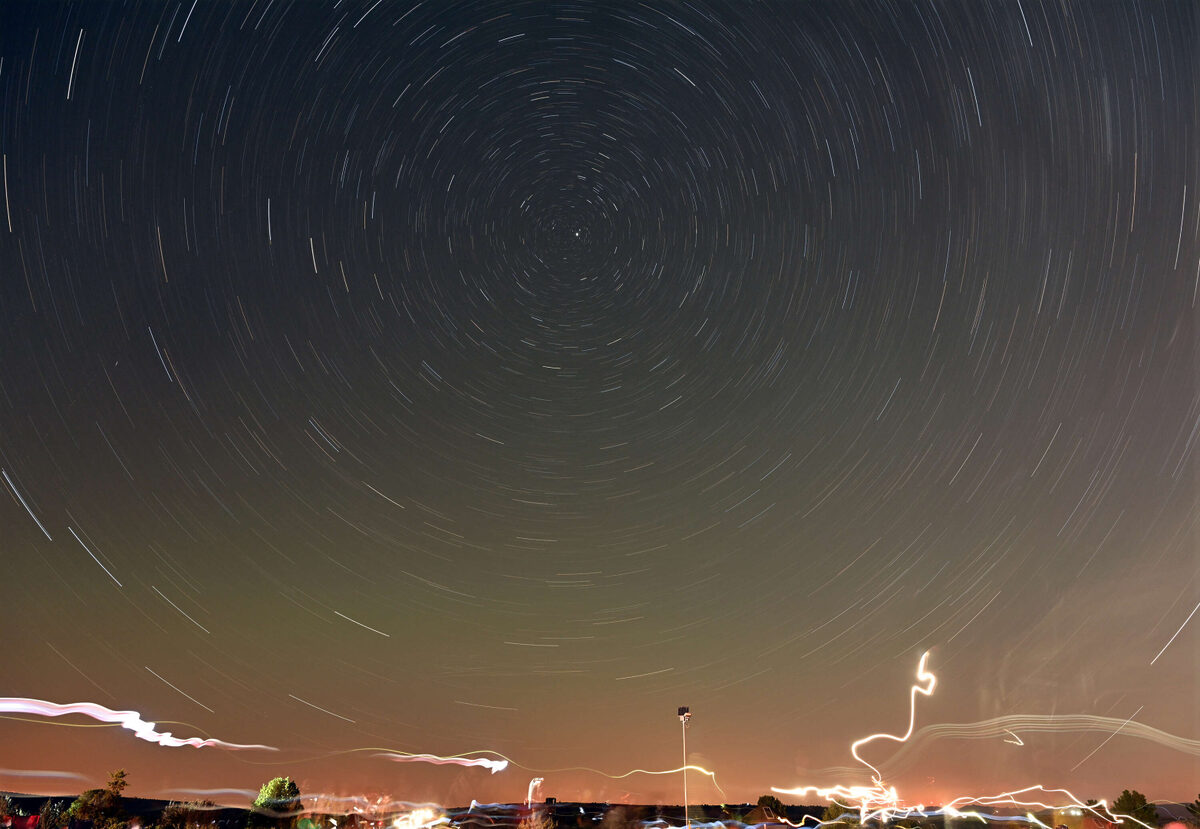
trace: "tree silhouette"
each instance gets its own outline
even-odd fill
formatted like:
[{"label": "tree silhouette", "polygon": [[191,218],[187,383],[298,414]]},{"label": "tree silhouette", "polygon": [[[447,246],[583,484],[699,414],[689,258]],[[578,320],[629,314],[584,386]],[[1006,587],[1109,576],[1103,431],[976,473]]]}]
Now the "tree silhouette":
[{"label": "tree silhouette", "polygon": [[843,824],[850,824],[857,825],[859,821],[858,815],[847,805],[835,799],[825,809],[820,820],[824,823],[835,822]]},{"label": "tree silhouette", "polygon": [[89,821],[98,829],[109,827],[116,829],[122,825],[124,816],[119,797],[110,790],[106,789],[90,789],[81,793],[70,806],[66,813],[66,817],[72,820]]},{"label": "tree silhouette", "polygon": [[120,768],[111,772],[107,786],[107,790],[119,798],[128,784],[126,769]]},{"label": "tree silhouette", "polygon": [[1144,794],[1134,790],[1127,789],[1111,804],[1110,811],[1116,816],[1126,815],[1142,823],[1152,827],[1157,826],[1157,808],[1148,802]]},{"label": "tree silhouette", "polygon": [[779,798],[771,794],[764,794],[757,799],[757,806],[763,807],[770,810],[775,816],[782,817],[786,817],[786,808]]},{"label": "tree silhouette", "polygon": [[42,807],[40,811],[39,829],[61,829],[66,819],[66,806],[62,800],[55,798],[49,798]]}]

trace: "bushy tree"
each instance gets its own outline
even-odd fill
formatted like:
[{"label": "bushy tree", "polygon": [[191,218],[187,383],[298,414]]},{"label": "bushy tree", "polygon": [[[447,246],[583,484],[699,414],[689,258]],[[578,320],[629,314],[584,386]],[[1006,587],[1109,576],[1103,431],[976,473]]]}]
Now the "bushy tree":
[{"label": "bushy tree", "polygon": [[107,790],[119,798],[128,784],[126,769],[120,768],[111,772],[107,786]]},{"label": "bushy tree", "polygon": [[121,810],[119,800],[109,789],[90,789],[81,793],[70,806],[67,810],[67,817],[73,820],[89,821],[98,826],[107,823],[109,819],[120,816]]},{"label": "bushy tree", "polygon": [[785,818],[787,813],[786,808],[779,798],[771,794],[764,794],[757,799],[757,806],[767,808],[776,816]]},{"label": "bushy tree", "polygon": [[208,800],[170,803],[163,811],[160,820],[160,826],[164,829],[194,829],[210,822],[209,813],[218,807],[215,802]]},{"label": "bushy tree", "polygon": [[66,804],[61,800],[54,798],[49,798],[43,805],[39,813],[39,829],[62,829],[66,821]]},{"label": "bushy tree", "polygon": [[128,784],[126,770],[117,768],[110,775],[107,787],[103,789],[90,789],[80,794],[66,811],[66,818],[92,822],[94,829],[126,829],[127,819],[121,801],[121,794]]},{"label": "bushy tree", "polygon": [[300,787],[295,784],[291,777],[271,777],[271,779],[263,783],[263,787],[258,789],[258,797],[254,799],[254,805],[262,809],[273,809],[280,811],[287,809],[293,809],[300,802]]},{"label": "bushy tree", "polygon": [[276,777],[263,784],[250,812],[248,826],[252,829],[269,825],[282,826],[289,824],[301,807],[301,794],[297,784],[288,777]]},{"label": "bushy tree", "polygon": [[297,784],[288,777],[276,777],[263,784],[254,803],[255,808],[270,809],[277,811],[288,811],[299,807],[300,791]]},{"label": "bushy tree", "polygon": [[845,824],[857,825],[859,821],[859,817],[858,813],[846,804],[834,799],[825,809],[820,820],[825,823],[834,822]]},{"label": "bushy tree", "polygon": [[1152,827],[1157,825],[1158,816],[1156,807],[1148,802],[1145,795],[1135,790],[1123,790],[1122,794],[1114,800],[1109,809],[1115,815],[1126,815]]},{"label": "bushy tree", "polygon": [[1192,818],[1192,822],[1195,824],[1200,824],[1200,795],[1198,795],[1196,800],[1190,803],[1186,804],[1186,808]]}]

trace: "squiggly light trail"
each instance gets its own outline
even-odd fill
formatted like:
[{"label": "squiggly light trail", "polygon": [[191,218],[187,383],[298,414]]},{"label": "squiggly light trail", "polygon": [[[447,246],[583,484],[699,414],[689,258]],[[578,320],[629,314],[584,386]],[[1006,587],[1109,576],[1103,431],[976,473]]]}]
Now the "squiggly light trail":
[{"label": "squiggly light trail", "polygon": [[101,722],[118,724],[123,728],[132,731],[137,738],[168,747],[215,747],[230,750],[258,750],[277,751],[273,746],[253,744],[238,744],[211,738],[176,738],[169,732],[157,732],[155,723],[145,721],[138,712],[130,711],[117,711],[95,703],[83,702],[64,704],[29,698],[11,697],[0,697],[0,712],[33,714],[48,717],[56,717],[74,714],[81,714]]},{"label": "squiggly light trail", "polygon": [[887,739],[902,743],[906,742],[911,736],[914,728],[916,697],[918,693],[927,696],[931,696],[936,686],[936,676],[926,669],[929,652],[927,651],[921,656],[917,670],[917,677],[920,684],[912,685],[910,691],[910,718],[908,728],[903,736],[899,736],[883,733],[874,734],[854,742],[851,747],[851,752],[855,759],[872,769],[876,778],[881,777],[880,773],[877,768],[861,758],[858,753],[859,747],[880,739]]},{"label": "squiggly light trail", "polygon": [[490,769],[491,773],[495,774],[506,769],[509,764],[508,759],[476,758],[470,758],[458,756],[445,757],[431,754],[413,754],[394,752],[387,752],[374,755],[395,762],[419,762],[437,765],[457,765],[469,767],[484,767]]},{"label": "squiggly light trail", "polygon": [[[1118,718],[1084,714],[1054,715],[1013,714],[969,723],[941,723],[924,726],[916,731],[910,740],[887,761],[886,767],[893,772],[902,765],[901,760],[925,742],[935,739],[980,739],[1031,733],[1066,733],[1099,731],[1111,733],[1121,727],[1121,736],[1146,740],[1176,751],[1193,756],[1200,756],[1200,740],[1175,735],[1133,720],[1128,721]],[[1010,738],[1004,742],[1014,743]]]},{"label": "squiggly light trail", "polygon": [[[118,724],[123,728],[133,731],[137,738],[169,747],[216,747],[231,750],[246,750],[251,749],[278,751],[275,747],[257,744],[237,744],[214,738],[176,738],[169,732],[158,732],[154,723],[146,721],[135,711],[117,711],[95,703],[85,702],[63,704],[30,698],[0,697],[0,713],[24,713],[50,717],[81,714],[104,723]],[[455,765],[487,768],[494,774],[504,770],[509,764],[509,759],[473,758],[458,756],[446,757],[423,753],[385,752],[374,755],[397,762],[420,762],[438,765]]]},{"label": "squiggly light trail", "polygon": [[869,815],[876,814],[885,817],[896,811],[903,810],[896,788],[887,786],[882,782],[882,775],[878,769],[859,755],[859,748],[871,742],[882,739],[905,743],[911,736],[914,728],[916,699],[918,694],[930,696],[936,686],[936,676],[925,668],[930,652],[926,651],[920,658],[917,670],[918,683],[910,688],[910,716],[908,728],[902,736],[883,733],[873,734],[851,743],[851,752],[856,760],[869,768],[872,773],[872,786],[837,786],[826,788],[808,786],[791,789],[772,788],[778,793],[800,796],[811,792],[832,801],[842,799],[858,802],[860,811],[860,820],[865,821]]},{"label": "squiggly light trail", "polygon": [[663,770],[651,770],[636,768],[620,774],[611,774],[595,768],[580,766],[548,769],[534,768],[515,763],[512,764],[528,771],[540,774],[553,774],[567,772],[583,771],[598,774],[611,780],[621,780],[636,774],[657,775],[667,775],[678,774],[686,770],[706,775],[723,798],[728,798],[716,779],[715,772],[696,765],[689,765]]},{"label": "squiggly light trail", "polygon": [[[353,795],[345,795],[327,792],[317,792],[300,796],[302,800],[311,812],[323,814],[338,814],[345,815],[354,814],[371,816],[371,820],[394,820],[397,815],[413,814],[422,810],[440,814],[444,809],[443,805],[430,801],[413,801],[382,795],[370,797],[361,794]],[[253,799],[257,792],[252,792],[249,799]]]},{"label": "squiggly light trail", "polygon": [[[1086,810],[1107,821],[1129,820],[1145,829],[1155,829],[1131,816],[1111,812],[1103,800],[1089,806],[1066,789],[1048,789],[1041,785],[1034,785],[996,795],[954,797],[939,809],[926,811],[924,805],[908,806],[903,804],[896,787],[886,785],[879,770],[859,755],[859,747],[883,738],[907,745],[914,732],[916,698],[918,694],[930,697],[936,685],[936,676],[926,669],[928,651],[921,656],[917,670],[918,683],[910,688],[910,715],[908,728],[902,736],[883,733],[873,734],[852,743],[851,752],[856,760],[872,771],[872,785],[838,785],[830,787],[805,786],[788,789],[772,787],[772,791],[784,795],[801,796],[811,793],[824,798],[832,803],[841,801],[858,805],[860,824],[875,818],[886,824],[891,819],[919,815],[974,816],[986,821],[986,815],[963,811],[964,806],[1011,807],[1026,809],[1056,809],[1071,807]],[[1030,718],[1018,716],[1011,718],[1001,718],[962,726],[968,732],[974,726],[997,727],[1002,734],[1009,729],[995,724],[1011,725]],[[1055,804],[1024,798],[1038,792],[1064,795],[1070,802]],[[939,735],[953,731],[953,724],[924,728],[920,734],[936,731]],[[1080,720],[1108,719],[1080,716]],[[1041,824],[1027,811],[1026,817]],[[1026,727],[1022,721],[1023,730],[1039,730]],[[964,736],[976,736],[970,732]]]}]

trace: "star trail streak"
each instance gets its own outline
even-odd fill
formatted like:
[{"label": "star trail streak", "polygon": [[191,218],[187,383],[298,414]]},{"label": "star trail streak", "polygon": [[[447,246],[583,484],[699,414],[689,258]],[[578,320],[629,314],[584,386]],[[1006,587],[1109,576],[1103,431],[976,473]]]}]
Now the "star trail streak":
[{"label": "star trail streak", "polygon": [[[191,733],[239,735],[281,748],[262,766],[222,752],[171,752],[108,727],[54,728],[43,718],[0,718],[5,768],[53,769],[95,780],[123,765],[135,795],[187,789],[254,791],[271,775],[291,775],[305,792],[379,793],[416,803],[520,802],[529,777],[460,763],[384,762],[346,746],[447,759],[474,745],[544,778],[543,794],[563,800],[678,803],[681,774],[606,775],[594,769],[678,769],[678,704],[698,712],[686,743],[700,801],[755,800],[775,780],[846,781],[846,734],[889,734],[904,717],[900,678],[928,651],[944,682],[906,743],[872,742],[869,760],[911,802],[1044,785],[1107,800],[1132,787],[1156,799],[1193,798],[1200,773],[1200,541],[1200,311],[1200,27],[1191,1],[640,0],[0,0],[0,412],[1,694],[194,717]],[[0,789],[61,784],[0,774]]]}]

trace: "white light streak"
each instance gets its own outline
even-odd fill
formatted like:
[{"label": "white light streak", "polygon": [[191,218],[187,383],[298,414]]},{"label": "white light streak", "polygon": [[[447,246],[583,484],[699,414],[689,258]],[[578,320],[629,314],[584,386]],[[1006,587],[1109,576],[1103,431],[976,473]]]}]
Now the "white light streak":
[{"label": "white light streak", "polygon": [[14,494],[41,530],[48,540],[53,540],[44,526],[34,513],[16,487],[6,470],[0,470],[1,473]]},{"label": "white light streak", "polygon": [[289,693],[289,697],[306,705],[329,715],[353,724],[355,721],[341,715],[337,714]]},{"label": "white light streak", "polygon": [[338,616],[359,626],[386,638],[390,638],[390,635],[360,622],[336,610],[333,612]]},{"label": "white light streak", "polygon": [[25,713],[48,717],[56,717],[74,714],[80,714],[102,722],[118,724],[123,728],[133,731],[136,738],[168,747],[217,747],[229,750],[248,750],[252,749],[276,751],[274,747],[264,745],[236,744],[217,739],[187,738],[176,738],[169,732],[157,732],[154,723],[143,720],[138,712],[113,710],[95,703],[83,702],[60,704],[37,699],[14,697],[0,697],[0,713]]},{"label": "white light streak", "polygon": [[1184,621],[1177,631],[1172,636],[1158,653],[1149,664],[1154,665],[1157,660],[1175,639],[1200,608],[1200,602],[1197,605]]},{"label": "white light streak", "polygon": [[98,558],[76,533],[72,527],[68,526],[69,531],[94,560],[114,582],[119,587],[123,587],[122,583],[118,580]]}]

